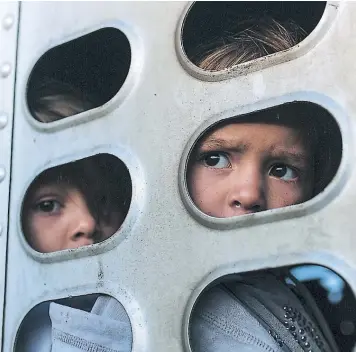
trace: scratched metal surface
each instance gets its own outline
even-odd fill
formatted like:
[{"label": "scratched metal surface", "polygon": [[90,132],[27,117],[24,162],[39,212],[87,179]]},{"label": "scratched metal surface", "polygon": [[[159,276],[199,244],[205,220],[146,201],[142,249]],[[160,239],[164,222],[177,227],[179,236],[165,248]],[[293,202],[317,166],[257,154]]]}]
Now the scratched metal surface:
[{"label": "scratched metal surface", "polygon": [[[192,67],[182,53],[179,38],[182,17],[188,6],[186,2],[98,3],[51,2],[51,3],[21,3],[15,104],[7,277],[3,351],[12,351],[17,330],[23,318],[30,309],[40,302],[65,297],[100,292],[112,295],[124,305],[130,317],[133,331],[133,352],[154,351],[189,351],[187,340],[187,319],[195,298],[208,283],[224,274],[308,262],[326,265],[341,275],[356,289],[355,239],[352,212],[356,204],[356,181],[354,167],[356,116],[356,62],[354,58],[356,45],[356,3],[329,3],[319,25],[305,41],[291,50],[234,70],[229,74],[207,74]],[[339,123],[342,132],[344,147],[342,163],[335,178],[326,191],[304,204],[235,219],[211,219],[198,212],[190,202],[184,186],[184,159],[195,135],[210,123],[220,119],[295,100],[310,100],[328,109]],[[115,154],[127,164],[133,181],[133,199],[127,219],[119,232],[108,241],[94,246],[61,253],[37,254],[26,245],[20,226],[20,206],[26,188],[36,175],[45,168],[93,154],[99,150]],[[25,103],[25,89],[30,72],[40,56],[50,48],[104,26],[116,26],[126,34],[131,42],[133,62],[126,82],[117,95],[104,106],[44,128],[32,120]],[[12,13],[16,17],[17,6],[12,4]],[[2,96],[11,101],[11,96],[1,92]],[[0,280],[4,262],[0,260]],[[0,224],[4,223],[1,209]],[[7,165],[10,158],[5,154]],[[5,81],[0,79],[1,88]]]},{"label": "scratched metal surface", "polygon": [[[8,224],[8,211],[9,197],[11,156],[11,145],[13,122],[13,103],[15,79],[15,73],[17,40],[18,14],[19,7],[17,3],[1,2],[0,5],[0,197],[1,201],[0,210],[0,307],[4,307],[6,253]],[[3,321],[3,313],[2,311],[0,322],[0,341],[2,341]]]}]

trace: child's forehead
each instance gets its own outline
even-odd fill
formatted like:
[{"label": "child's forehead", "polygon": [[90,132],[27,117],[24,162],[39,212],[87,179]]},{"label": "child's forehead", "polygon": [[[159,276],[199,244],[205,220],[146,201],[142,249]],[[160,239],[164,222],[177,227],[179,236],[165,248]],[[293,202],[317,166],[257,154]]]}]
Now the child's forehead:
[{"label": "child's forehead", "polygon": [[218,126],[211,131],[206,133],[201,139],[201,143],[216,141],[223,142],[223,141],[230,142],[243,138],[245,142],[249,142],[254,143],[257,134],[264,137],[277,140],[282,139],[286,139],[287,141],[294,142],[295,138],[300,136],[301,132],[301,128],[296,127],[279,123],[251,122],[243,122],[235,121],[230,123]]},{"label": "child's forehead", "polygon": [[31,186],[30,195],[33,195],[41,193],[51,192],[55,192],[68,194],[70,192],[78,192],[82,193],[78,187],[65,181],[55,180],[43,178],[43,179],[38,180]]}]

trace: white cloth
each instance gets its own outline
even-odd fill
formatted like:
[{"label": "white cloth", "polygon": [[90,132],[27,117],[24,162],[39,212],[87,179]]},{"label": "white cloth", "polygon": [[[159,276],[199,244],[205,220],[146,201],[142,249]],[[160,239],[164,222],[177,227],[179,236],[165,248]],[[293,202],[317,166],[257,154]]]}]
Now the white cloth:
[{"label": "white cloth", "polygon": [[122,305],[112,297],[102,296],[97,299],[91,313],[75,309],[54,303],[51,303],[50,310],[50,315],[52,322],[52,352],[78,352],[82,351],[93,352],[131,352],[132,336],[130,321]]},{"label": "white cloth", "polygon": [[22,327],[17,345],[16,352],[77,352],[81,351],[94,352],[130,352],[132,347],[132,335],[131,326],[128,315],[122,305],[116,300],[108,296],[99,296],[90,312],[54,303],[45,302],[31,311],[26,320],[26,324]]}]

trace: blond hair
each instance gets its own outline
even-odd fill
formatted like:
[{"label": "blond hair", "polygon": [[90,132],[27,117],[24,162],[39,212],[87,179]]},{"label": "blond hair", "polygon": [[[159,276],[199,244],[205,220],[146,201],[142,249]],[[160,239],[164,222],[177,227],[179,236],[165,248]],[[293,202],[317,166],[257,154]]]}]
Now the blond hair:
[{"label": "blond hair", "polygon": [[224,36],[211,40],[208,44],[203,44],[199,46],[193,60],[200,68],[210,71],[218,71],[271,54],[288,49],[297,44],[306,37],[306,33],[301,27],[291,20],[281,23],[270,17],[264,17],[266,18],[249,20],[238,24],[246,29],[234,33],[232,28],[226,32]]},{"label": "blond hair", "polygon": [[46,123],[53,122],[92,109],[96,106],[91,98],[90,98],[81,91],[68,83],[52,79],[48,80],[44,79],[42,83],[29,90],[28,95],[28,102],[29,110],[36,120]]}]

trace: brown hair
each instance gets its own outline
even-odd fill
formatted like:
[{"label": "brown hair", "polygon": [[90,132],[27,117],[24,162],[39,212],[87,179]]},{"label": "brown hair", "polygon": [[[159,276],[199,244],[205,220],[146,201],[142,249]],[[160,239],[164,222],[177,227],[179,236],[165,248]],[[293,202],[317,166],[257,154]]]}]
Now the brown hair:
[{"label": "brown hair", "polygon": [[[41,173],[31,184],[26,194],[23,206],[22,221],[24,229],[26,229],[26,210],[30,206],[29,201],[33,192],[42,185],[54,183],[63,183],[76,188],[82,193],[85,199],[89,210],[98,224],[102,221],[106,220],[110,217],[112,212],[120,212],[123,219],[128,211],[131,199],[132,190],[130,174],[126,166],[121,160],[110,154],[98,154],[93,156],[48,169]],[[30,102],[34,114],[39,121],[48,122],[55,121],[73,114],[77,114],[93,107],[91,101],[85,99],[84,95],[69,85],[58,81],[51,81],[47,86],[43,85],[39,87],[33,95],[36,99]]]},{"label": "brown hair", "polygon": [[201,144],[209,136],[217,130],[231,124],[237,123],[260,123],[280,125],[290,127],[300,131],[301,135],[308,145],[314,152],[314,174],[313,197],[323,191],[333,178],[339,166],[341,157],[342,145],[341,140],[341,135],[337,124],[328,111],[316,104],[304,101],[298,101],[277,106],[245,115],[229,118],[219,122],[208,129],[198,140],[191,153],[188,164],[188,174],[192,164],[196,159],[196,154]]},{"label": "brown hair", "polygon": [[233,28],[226,31],[224,36],[214,39],[206,44],[200,45],[197,49],[193,60],[201,68],[210,71],[218,71],[274,53],[288,49],[297,44],[306,37],[306,33],[301,27],[291,20],[281,23],[269,17],[258,19],[250,19],[238,24],[242,28],[246,28],[235,33]]},{"label": "brown hair", "polygon": [[41,185],[56,184],[64,184],[77,189],[81,192],[85,200],[89,210],[98,225],[104,221],[109,221],[113,212],[119,212],[124,219],[128,211],[131,199],[131,181],[129,172],[124,163],[113,155],[107,154],[97,154],[97,155],[48,169],[41,173],[31,184],[26,194],[23,207],[23,218],[22,220],[24,229],[27,229],[26,220],[26,212],[30,205],[31,196]]}]

